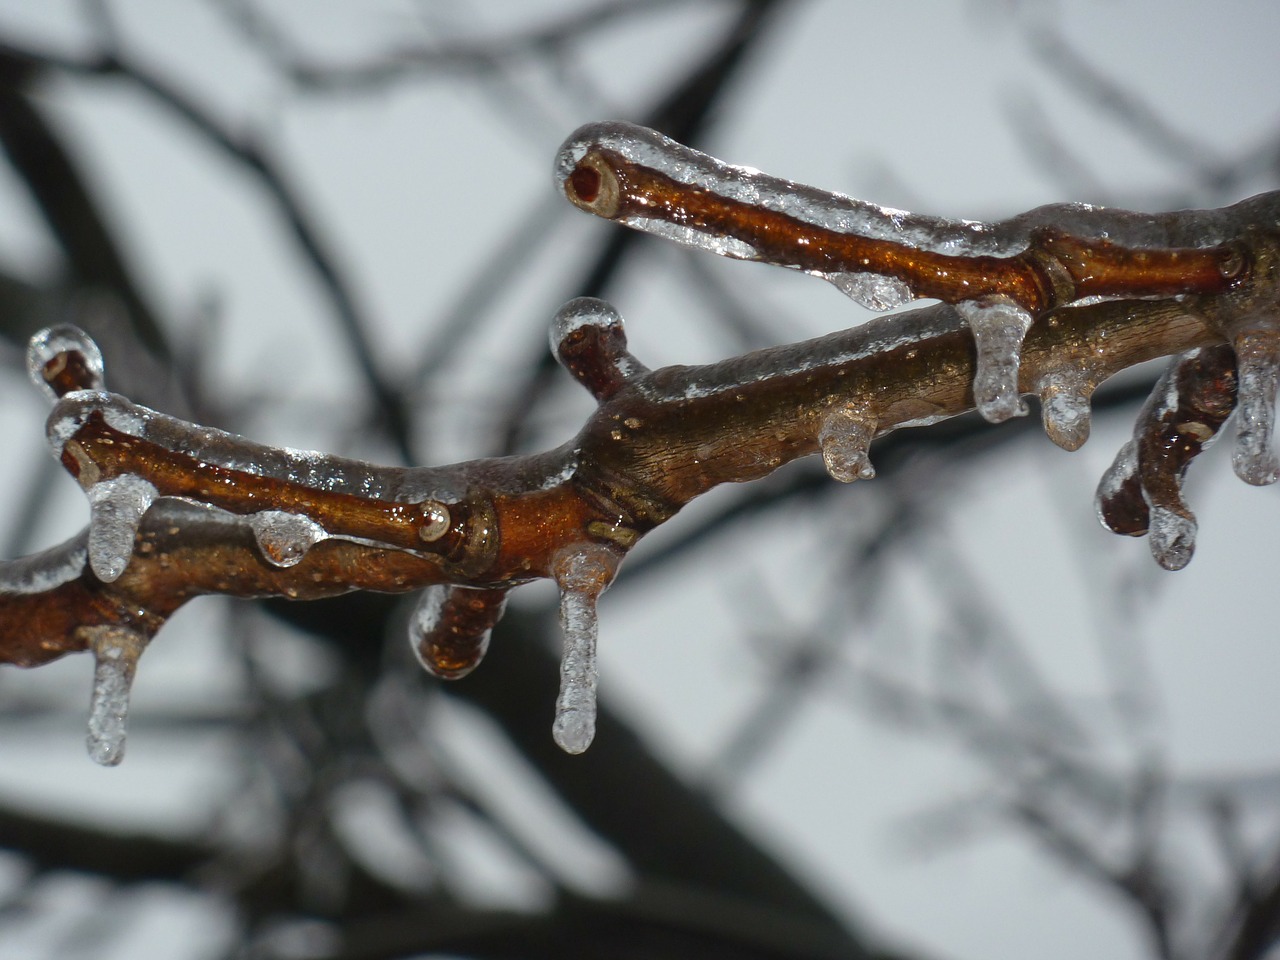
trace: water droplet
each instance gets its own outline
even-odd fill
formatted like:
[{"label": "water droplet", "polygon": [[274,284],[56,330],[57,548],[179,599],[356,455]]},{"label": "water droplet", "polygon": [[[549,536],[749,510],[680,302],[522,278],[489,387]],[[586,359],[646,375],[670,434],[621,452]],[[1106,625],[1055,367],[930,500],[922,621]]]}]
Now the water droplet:
[{"label": "water droplet", "polygon": [[328,534],[320,524],[303,515],[279,511],[262,511],[251,515],[247,519],[262,554],[273,565],[284,568],[293,566],[300,562],[313,545],[327,538]]}]

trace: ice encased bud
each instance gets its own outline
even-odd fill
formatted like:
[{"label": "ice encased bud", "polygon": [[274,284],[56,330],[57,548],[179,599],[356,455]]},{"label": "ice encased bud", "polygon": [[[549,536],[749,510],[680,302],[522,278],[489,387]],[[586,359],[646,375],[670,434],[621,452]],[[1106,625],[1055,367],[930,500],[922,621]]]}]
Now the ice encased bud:
[{"label": "ice encased bud", "polygon": [[1149,527],[1149,510],[1138,479],[1138,448],[1136,440],[1130,439],[1123,444],[1112,463],[1099,482],[1095,498],[1095,505],[1099,521],[1105,528],[1114,533],[1131,536],[1141,536],[1147,534]]},{"label": "ice encased bud", "polygon": [[33,335],[28,344],[26,359],[29,377],[36,386],[55,401],[60,395],[53,385],[61,374],[68,373],[75,389],[103,390],[105,385],[103,357],[95,341],[79,328],[68,324],[47,327]]},{"label": "ice encased bud", "polygon": [[550,347],[558,362],[598,400],[608,399],[630,378],[647,370],[627,352],[627,341],[622,317],[608,301],[592,297],[578,297],[564,304],[556,313],[549,332]]},{"label": "ice encased bud", "polygon": [[968,324],[975,339],[976,351],[976,366],[973,387],[975,404],[980,414],[989,422],[996,423],[1027,414],[1028,408],[1020,397],[1018,381],[1023,341],[1034,320],[1029,312],[1008,298],[999,296],[959,302],[955,309]]},{"label": "ice encased bud", "polygon": [[95,669],[86,742],[88,753],[95,762],[107,766],[119,765],[124,755],[130,697],[137,664],[147,642],[145,636],[127,628],[111,624],[82,628],[89,638],[89,647],[95,658]]},{"label": "ice encased bud", "polygon": [[247,522],[253,531],[258,546],[265,559],[273,565],[284,568],[293,566],[300,562],[313,545],[327,538],[328,534],[320,524],[303,515],[272,510],[259,512],[249,516]]},{"label": "ice encased bud", "polygon": [[867,455],[877,426],[876,418],[859,406],[841,406],[829,412],[823,421],[818,438],[827,472],[835,480],[846,483],[861,479],[871,479],[876,475]]},{"label": "ice encased bud", "polygon": [[599,597],[611,582],[616,571],[618,557],[614,552],[597,544],[584,543],[567,547],[556,559],[553,572],[560,591],[560,618],[564,639],[561,667],[560,691],[556,702],[553,735],[555,742],[567,753],[580,754],[588,748],[595,735],[597,674],[596,654],[598,630],[596,606]]},{"label": "ice encased bud", "polygon": [[144,478],[129,473],[97,482],[87,490],[90,512],[88,551],[90,567],[99,580],[109,583],[119,578],[126,568],[132,555],[134,542],[142,517],[158,495],[156,487]]}]

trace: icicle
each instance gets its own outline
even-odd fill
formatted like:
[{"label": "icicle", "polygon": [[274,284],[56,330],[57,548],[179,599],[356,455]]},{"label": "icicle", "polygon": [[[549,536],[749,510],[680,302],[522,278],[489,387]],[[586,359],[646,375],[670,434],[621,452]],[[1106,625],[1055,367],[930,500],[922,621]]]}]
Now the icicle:
[{"label": "icicle", "polygon": [[487,651],[493,627],[501,617],[505,609],[507,589],[472,588],[442,584],[429,587],[423,591],[410,619],[408,633],[410,644],[419,662],[428,673],[441,679],[452,680],[466,676],[481,662]]},{"label": "icicle", "polygon": [[95,762],[107,766],[117,765],[123,760],[130,693],[138,661],[146,645],[146,637],[122,626],[105,626],[83,628],[89,635],[89,645],[95,657],[95,672],[88,725],[87,748],[90,756]]},{"label": "icicle", "polygon": [[29,376],[33,383],[54,400],[73,389],[104,390],[104,361],[96,343],[80,329],[71,325],[59,325],[41,330],[29,340],[26,359]]},{"label": "icicle", "polygon": [[313,545],[327,538],[328,534],[320,524],[303,515],[273,510],[255,513],[248,517],[248,522],[253,531],[259,548],[265,558],[272,564],[279,567],[291,567],[300,562]]},{"label": "icicle", "polygon": [[827,472],[835,480],[846,483],[861,479],[872,479],[875,475],[875,470],[868,458],[868,449],[875,434],[877,419],[863,407],[851,405],[837,408],[828,413],[822,424],[818,438]]},{"label": "icicle", "polygon": [[561,592],[560,617],[564,638],[560,690],[556,705],[553,736],[557,745],[569,754],[580,754],[588,748],[595,735],[597,670],[596,661],[597,629],[596,602],[615,575],[618,558],[614,552],[595,544],[580,544],[563,551],[554,564],[554,575]]},{"label": "icicle", "polygon": [[103,582],[112,582],[119,578],[129,563],[141,518],[157,496],[157,490],[151,483],[138,476],[126,474],[94,483],[87,492],[90,508],[88,551],[90,565],[95,575]]},{"label": "icicle", "polygon": [[1015,416],[1024,416],[1029,410],[1019,396],[1018,382],[1020,357],[1023,340],[1032,323],[1032,317],[1026,310],[1006,298],[998,297],[958,302],[956,309],[969,325],[976,343],[977,355],[973,393],[978,412],[989,422],[998,423]]},{"label": "icicle", "polygon": [[1237,475],[1250,484],[1265,485],[1275,482],[1280,475],[1280,466],[1273,447],[1273,437],[1278,373],[1280,373],[1280,347],[1277,343],[1277,334],[1272,331],[1254,331],[1235,337],[1234,344],[1238,371],[1239,399],[1236,448],[1233,452],[1233,467]]},{"label": "icicle", "polygon": [[829,274],[819,274],[856,302],[869,309],[880,312],[886,311],[906,304],[912,301],[913,295],[909,286],[899,279],[871,273],[842,272]]},{"label": "icicle", "polygon": [[1091,422],[1091,396],[1095,384],[1085,374],[1076,369],[1067,368],[1047,374],[1041,379],[1038,389],[1043,425],[1047,435],[1055,444],[1068,451],[1078,450],[1089,437]]}]

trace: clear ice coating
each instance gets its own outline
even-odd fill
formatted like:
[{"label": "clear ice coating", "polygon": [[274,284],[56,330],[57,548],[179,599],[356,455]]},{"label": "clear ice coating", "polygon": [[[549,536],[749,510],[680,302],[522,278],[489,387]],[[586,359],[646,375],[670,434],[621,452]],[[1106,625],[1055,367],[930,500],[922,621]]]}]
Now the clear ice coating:
[{"label": "clear ice coating", "polygon": [[1044,429],[1052,442],[1066,450],[1073,451],[1082,446],[1089,436],[1091,425],[1091,398],[1093,382],[1078,370],[1066,369],[1048,374],[1040,382],[1038,392]]},{"label": "clear ice coating", "polygon": [[259,548],[265,558],[272,564],[279,567],[291,567],[300,562],[313,545],[327,538],[327,533],[321,525],[303,515],[271,510],[256,513],[248,516],[248,523],[253,531]]},{"label": "clear ice coating", "polygon": [[1149,544],[1153,557],[1164,568],[1171,571],[1180,570],[1188,564],[1194,552],[1197,524],[1194,517],[1181,515],[1169,509],[1151,504],[1150,511]]},{"label": "clear ice coating", "polygon": [[132,555],[135,537],[142,517],[157,496],[157,489],[148,481],[136,475],[127,474],[99,481],[87,490],[90,509],[88,552],[90,567],[99,580],[110,583],[119,578],[126,568]]},{"label": "clear ice coating", "polygon": [[1277,378],[1280,373],[1280,348],[1275,331],[1242,334],[1234,339],[1238,376],[1237,438],[1233,456],[1233,468],[1237,475],[1250,484],[1265,485],[1275,482],[1280,475],[1280,465],[1273,446]]},{"label": "clear ice coating", "polygon": [[980,414],[989,422],[1000,423],[1012,417],[1025,415],[1029,410],[1019,395],[1018,380],[1023,340],[1032,323],[1032,317],[1028,311],[1003,296],[961,302],[955,307],[971,329],[976,343],[977,357],[973,388],[975,403]]},{"label": "clear ice coating", "polygon": [[875,471],[868,457],[869,448],[875,433],[877,422],[874,416],[857,406],[844,406],[831,411],[823,421],[818,438],[827,472],[835,480],[846,483],[861,479],[873,479]]},{"label": "clear ice coating", "polygon": [[558,746],[569,754],[580,754],[588,748],[595,735],[597,674],[596,653],[598,629],[596,607],[599,596],[612,580],[617,564],[616,554],[596,544],[581,544],[570,548],[556,560],[555,577],[560,590],[560,618],[564,638],[559,695],[556,702],[553,737]]},{"label": "clear ice coating", "polygon": [[909,286],[897,278],[862,272],[841,272],[829,274],[819,274],[856,302],[871,310],[882,312],[907,304],[914,298]]},{"label": "clear ice coating", "polygon": [[113,766],[120,763],[124,755],[127,719],[131,689],[138,661],[146,645],[145,637],[124,627],[104,625],[84,629],[90,634],[90,648],[95,657],[95,669],[86,744],[90,757],[99,764]]},{"label": "clear ice coating", "polygon": [[104,390],[104,363],[98,346],[86,333],[72,325],[57,325],[38,331],[29,341],[26,358],[29,377],[36,386],[56,401],[57,395],[46,378],[46,369],[49,363],[60,355],[78,353],[83,359],[83,367],[80,373],[85,382],[82,388],[92,390]]}]

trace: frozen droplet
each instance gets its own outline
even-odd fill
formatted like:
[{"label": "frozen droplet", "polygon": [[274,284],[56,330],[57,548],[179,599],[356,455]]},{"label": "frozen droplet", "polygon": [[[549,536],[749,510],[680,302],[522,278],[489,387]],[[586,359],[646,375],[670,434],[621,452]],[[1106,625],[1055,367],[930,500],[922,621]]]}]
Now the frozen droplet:
[{"label": "frozen droplet", "polygon": [[452,680],[466,676],[481,662],[487,651],[493,627],[504,613],[507,589],[474,588],[441,584],[428,587],[422,592],[409,622],[408,633],[410,644],[419,662],[428,673],[441,679]]},{"label": "frozen droplet", "polygon": [[30,378],[35,385],[55,400],[72,389],[104,390],[104,363],[97,344],[83,331],[73,325],[58,325],[41,330],[30,338],[27,351],[27,367]]},{"label": "frozen droplet", "polygon": [[978,411],[988,422],[999,423],[1012,417],[1025,415],[1028,410],[1019,393],[1018,380],[1022,343],[1033,321],[1029,312],[1006,297],[995,297],[960,302],[955,307],[969,325],[975,340],[977,353],[973,392]]},{"label": "frozen droplet", "polygon": [[1277,381],[1280,365],[1280,347],[1273,332],[1250,333],[1237,337],[1234,342],[1238,374],[1237,440],[1233,455],[1233,467],[1237,475],[1250,484],[1265,485],[1275,482],[1280,475],[1280,466],[1273,447],[1273,438]]},{"label": "frozen droplet", "polygon": [[88,726],[87,747],[90,757],[99,764],[113,766],[120,763],[124,755],[127,719],[131,689],[138,661],[146,645],[146,639],[140,634],[124,627],[104,625],[81,629],[89,634],[89,646],[95,657],[95,670]]},{"label": "frozen droplet", "polygon": [[875,471],[868,457],[869,448],[875,433],[877,422],[875,417],[860,407],[844,406],[831,411],[824,420],[818,438],[827,472],[835,480],[846,483],[861,479],[872,479],[875,475]]},{"label": "frozen droplet", "polygon": [[127,474],[99,481],[89,488],[87,493],[90,509],[90,521],[88,543],[89,563],[95,575],[103,582],[113,582],[124,572],[132,555],[134,542],[141,519],[158,494],[157,488],[148,481],[136,475]]},{"label": "frozen droplet", "polygon": [[1100,479],[1095,498],[1095,506],[1099,520],[1104,527],[1114,533],[1132,536],[1140,536],[1147,533],[1149,526],[1149,510],[1138,479],[1138,450],[1136,441],[1130,439],[1122,446],[1112,464]]},{"label": "frozen droplet", "polygon": [[553,738],[566,753],[580,754],[588,748],[595,734],[597,673],[596,655],[597,637],[597,601],[614,576],[618,560],[614,552],[595,544],[580,544],[566,550],[556,559],[554,573],[560,592],[560,619],[564,638],[559,695],[556,702]]},{"label": "frozen droplet", "polygon": [[1094,383],[1077,371],[1068,369],[1046,375],[1040,383],[1039,394],[1043,426],[1051,441],[1066,450],[1073,451],[1081,447],[1089,436],[1091,424],[1091,408],[1090,399]]},{"label": "frozen droplet", "polygon": [[248,516],[248,522],[254,533],[259,549],[268,561],[277,567],[290,567],[299,563],[313,545],[327,538],[327,533],[321,525],[303,515],[279,511],[262,511]]},{"label": "frozen droplet", "polygon": [[1162,567],[1170,571],[1179,570],[1186,566],[1194,553],[1197,524],[1193,516],[1185,516],[1163,507],[1152,505],[1150,509],[1150,526],[1149,541],[1152,555]]},{"label": "frozen droplet", "polygon": [[897,278],[862,272],[842,272],[829,274],[820,274],[847,296],[866,308],[880,312],[887,311],[911,302],[913,296],[909,286]]}]

